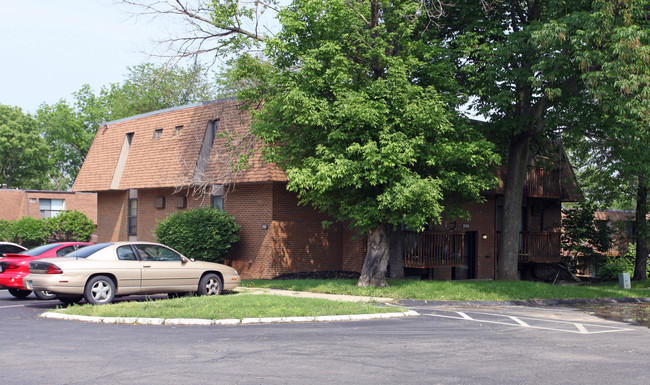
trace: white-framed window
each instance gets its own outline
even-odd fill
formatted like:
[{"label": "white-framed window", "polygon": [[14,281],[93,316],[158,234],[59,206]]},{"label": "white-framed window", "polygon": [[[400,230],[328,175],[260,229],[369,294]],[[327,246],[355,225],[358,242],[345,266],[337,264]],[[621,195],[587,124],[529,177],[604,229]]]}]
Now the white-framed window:
[{"label": "white-framed window", "polygon": [[47,218],[54,217],[58,215],[65,210],[65,200],[61,199],[49,199],[39,198],[39,206],[41,218]]}]

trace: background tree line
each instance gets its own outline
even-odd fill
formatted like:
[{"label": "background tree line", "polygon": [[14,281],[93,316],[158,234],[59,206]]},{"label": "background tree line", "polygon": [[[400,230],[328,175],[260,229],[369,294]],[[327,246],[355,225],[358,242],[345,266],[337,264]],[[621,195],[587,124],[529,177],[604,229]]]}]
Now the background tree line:
[{"label": "background tree line", "polygon": [[213,80],[208,78],[209,71],[199,64],[186,67],[175,65],[157,65],[147,63],[128,68],[124,82],[110,84],[95,92],[86,84],[74,93],[72,102],[62,99],[52,105],[42,104],[34,115],[25,113],[18,107],[0,105],[0,185],[10,188],[52,190],[67,190],[71,187],[91,145],[98,127],[105,122],[166,108],[214,99],[216,94],[216,85]]}]

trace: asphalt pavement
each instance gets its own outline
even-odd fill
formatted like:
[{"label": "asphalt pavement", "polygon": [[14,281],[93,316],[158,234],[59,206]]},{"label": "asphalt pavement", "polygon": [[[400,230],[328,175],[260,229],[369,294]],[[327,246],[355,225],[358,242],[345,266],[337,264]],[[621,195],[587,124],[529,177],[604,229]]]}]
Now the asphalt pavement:
[{"label": "asphalt pavement", "polygon": [[650,354],[650,329],[619,322],[607,321],[570,308],[518,306],[491,304],[415,304],[410,308],[421,315],[412,317],[350,321],[197,326],[179,325],[106,324],[44,319],[38,315],[58,306],[58,301],[40,301],[30,297],[24,300],[15,300],[4,291],[0,291],[0,333],[3,343],[0,358],[3,363],[1,384],[202,384],[206,383],[249,384],[514,384],[597,384],[610,383],[647,384],[648,358]]}]

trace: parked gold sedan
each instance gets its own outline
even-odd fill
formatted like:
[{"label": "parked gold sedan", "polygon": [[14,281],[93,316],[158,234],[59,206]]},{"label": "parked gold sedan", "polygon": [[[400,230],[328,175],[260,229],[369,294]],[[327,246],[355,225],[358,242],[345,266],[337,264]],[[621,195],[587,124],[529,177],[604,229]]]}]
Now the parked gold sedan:
[{"label": "parked gold sedan", "polygon": [[172,297],[196,293],[200,295],[219,295],[224,290],[233,289],[241,283],[240,277],[235,269],[222,264],[191,260],[172,249],[161,244],[145,242],[115,242],[102,243],[85,247],[69,254],[65,257],[41,259],[31,262],[29,267],[30,273],[24,279],[25,286],[30,290],[45,290],[56,294],[57,298],[65,303],[80,302],[83,298],[89,304],[104,304],[112,302],[116,296],[165,293]]}]

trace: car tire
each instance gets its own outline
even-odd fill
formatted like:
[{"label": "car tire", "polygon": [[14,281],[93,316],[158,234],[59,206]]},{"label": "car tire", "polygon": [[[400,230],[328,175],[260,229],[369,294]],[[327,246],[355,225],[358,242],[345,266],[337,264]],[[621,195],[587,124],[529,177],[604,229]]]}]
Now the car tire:
[{"label": "car tire", "polygon": [[27,290],[12,288],[11,288],[8,290],[11,295],[15,297],[15,298],[22,299],[26,297],[31,294],[32,291],[31,290]]},{"label": "car tire", "polygon": [[56,299],[57,299],[65,305],[68,305],[80,303],[83,299],[83,296],[57,296]]},{"label": "car tire", "polygon": [[100,275],[101,276],[96,276],[90,279],[86,284],[83,297],[88,304],[98,305],[111,303],[115,297],[116,287],[112,279],[106,276]]},{"label": "car tire", "polygon": [[36,297],[42,300],[48,300],[55,299],[57,295],[49,291],[47,291],[36,290],[34,293]]},{"label": "car tire", "polygon": [[221,294],[223,288],[223,284],[222,280],[217,274],[210,273],[203,276],[199,282],[198,293],[200,295],[212,296]]}]

